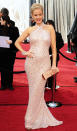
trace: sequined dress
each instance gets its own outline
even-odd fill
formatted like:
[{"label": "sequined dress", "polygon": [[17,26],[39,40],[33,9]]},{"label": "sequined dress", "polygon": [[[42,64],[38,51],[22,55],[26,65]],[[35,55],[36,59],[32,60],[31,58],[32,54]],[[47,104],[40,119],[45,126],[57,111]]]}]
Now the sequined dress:
[{"label": "sequined dress", "polygon": [[40,128],[45,128],[49,126],[56,126],[62,124],[62,121],[60,121],[56,120],[49,110],[44,99],[44,91],[46,82],[47,81],[42,78],[42,74],[49,69],[50,69],[51,65],[49,54],[50,40],[50,33],[41,26],[37,26],[37,29],[31,32],[30,37],[30,49],[34,54],[34,58],[31,58],[27,57],[26,60],[25,64],[25,68],[27,75],[29,86],[29,100],[27,110],[25,117],[25,128],[37,129]]}]

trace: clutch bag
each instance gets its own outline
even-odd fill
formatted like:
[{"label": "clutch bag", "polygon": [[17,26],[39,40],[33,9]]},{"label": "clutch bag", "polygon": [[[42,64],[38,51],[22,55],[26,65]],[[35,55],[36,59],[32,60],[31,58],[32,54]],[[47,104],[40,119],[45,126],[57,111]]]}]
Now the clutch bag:
[{"label": "clutch bag", "polygon": [[45,80],[54,75],[58,73],[59,71],[59,69],[57,67],[55,73],[52,68],[51,69],[42,74],[43,79],[45,79]]}]

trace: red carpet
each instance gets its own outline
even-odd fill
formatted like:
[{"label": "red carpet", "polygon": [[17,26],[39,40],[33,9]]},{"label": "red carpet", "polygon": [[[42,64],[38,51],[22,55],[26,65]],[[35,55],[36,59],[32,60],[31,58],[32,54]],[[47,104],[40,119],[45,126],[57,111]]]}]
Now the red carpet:
[{"label": "red carpet", "polygon": [[[55,101],[61,102],[63,104],[61,107],[55,108],[54,109],[50,108],[50,110],[57,119],[62,120],[64,121],[63,125],[54,127],[49,127],[45,129],[37,129],[40,131],[40,130],[45,131],[70,131],[77,130],[77,92],[77,83],[75,83],[73,77],[76,76],[77,76],[77,68],[75,65],[75,63],[67,60],[60,55],[59,67],[60,71],[57,76],[57,85],[60,85],[60,87],[55,93]],[[13,85],[15,89],[14,91],[10,91],[9,89],[3,90],[5,91],[0,91],[0,130],[3,131],[26,131],[24,127],[24,118],[28,101],[28,83],[26,73],[21,73],[23,74],[14,74],[14,80]],[[22,71],[24,70],[24,66],[25,60],[16,59],[14,67],[14,71]],[[72,58],[76,55],[74,53],[70,54],[66,53],[67,48],[67,44],[65,44],[65,45],[61,51],[62,53],[70,58]],[[48,101],[52,100],[52,95],[51,90],[47,90],[46,92],[45,90],[45,100]],[[27,48],[25,49],[28,50],[29,46],[28,44],[24,45],[23,43],[23,48]],[[23,57],[20,52],[17,52],[17,57]]]},{"label": "red carpet", "polygon": [[[58,67],[59,67],[60,72],[58,74],[57,81],[57,85],[63,86],[67,86],[65,87],[70,86],[77,86],[77,83],[75,83],[73,77],[77,76],[77,67],[75,62],[70,61],[66,59],[62,56],[60,54],[60,59]],[[65,44],[65,45],[61,50],[62,53],[69,58],[73,59],[74,61],[73,57],[74,59],[75,55],[74,53],[69,54],[71,53],[66,53],[67,49],[67,44]]]},{"label": "red carpet", "polygon": [[[26,106],[1,106],[0,109],[0,130],[3,131],[27,131],[24,127],[24,119],[26,108]],[[58,126],[54,127],[49,127],[45,129],[37,129],[37,131],[76,131],[77,129],[77,110],[76,106],[61,106],[63,107],[53,108],[55,109],[50,109],[50,110],[57,119],[62,120],[63,120],[64,124],[63,122],[63,125]],[[34,129],[33,131],[35,131]]]}]

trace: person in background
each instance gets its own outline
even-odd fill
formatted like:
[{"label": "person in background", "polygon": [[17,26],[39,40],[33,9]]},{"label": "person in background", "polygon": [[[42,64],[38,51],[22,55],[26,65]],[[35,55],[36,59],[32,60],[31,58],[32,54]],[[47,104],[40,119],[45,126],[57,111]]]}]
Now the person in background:
[{"label": "person in background", "polygon": [[0,10],[0,19],[1,21],[2,14]]},{"label": "person in background", "polygon": [[5,16],[3,15],[8,16],[9,16],[9,10],[6,8],[2,8],[0,12],[1,12],[2,16]]},{"label": "person in background", "polygon": [[[3,7],[0,11],[0,18],[3,16],[9,16],[9,10],[7,8]],[[13,25],[11,24],[15,25],[15,22],[14,21],[10,19],[11,25]]]},{"label": "person in background", "polygon": [[[28,130],[32,129],[45,128],[49,126],[55,126],[60,125],[64,122],[56,120],[49,110],[44,99],[44,91],[45,87],[46,79],[44,79],[44,73],[47,74],[46,77],[47,79],[48,74],[44,72],[48,72],[48,69],[51,73],[51,69],[53,73],[55,73],[57,69],[56,64],[56,45],[55,32],[53,26],[44,24],[42,21],[43,19],[43,6],[40,4],[34,3],[31,8],[31,13],[32,17],[34,20],[36,24],[35,26],[31,26],[24,31],[20,37],[16,40],[15,45],[21,52],[22,54],[26,56],[25,70],[26,70],[28,80],[29,84],[29,101],[26,114],[25,117],[25,128]],[[28,51],[26,51],[22,48],[21,43],[22,41],[28,37],[29,35],[30,39],[30,50]],[[53,59],[52,66],[51,66],[49,54],[49,50],[50,44],[52,49]]]},{"label": "person in background", "polygon": [[30,25],[33,26],[36,24],[32,17],[30,17]]},{"label": "person in background", "polygon": [[[76,16],[75,17],[71,28],[68,34],[67,35],[68,39],[70,39],[70,44],[72,48],[73,46],[73,53],[74,51],[76,56],[73,58],[77,60],[77,13],[76,11]],[[76,77],[75,75],[74,80],[77,84],[77,76]]]},{"label": "person in background", "polygon": [[3,89],[9,88],[11,90],[15,89],[13,87],[13,69],[16,55],[17,49],[14,44],[14,43],[19,36],[19,31],[17,27],[11,26],[10,22],[11,23],[10,19],[8,15],[5,16],[4,14],[1,18],[0,24],[1,22],[0,29],[0,36],[9,37],[9,41],[8,39],[7,44],[11,45],[10,46],[9,48],[4,47],[0,47],[0,63],[1,79],[1,86],[0,90],[5,90]]},{"label": "person in background", "polygon": [[0,11],[0,19],[1,21],[1,17],[4,16],[9,16],[9,10],[6,8],[2,8]]},{"label": "person in background", "polygon": [[[61,34],[62,33],[56,32],[56,29],[55,31],[56,33],[56,41],[57,55],[56,66],[58,66],[59,59],[60,59],[59,55],[59,51],[64,45],[64,41]],[[51,89],[53,86],[53,81],[54,77],[53,76],[49,78],[48,79],[45,87],[49,89]],[[55,26],[54,21],[52,20],[47,20],[46,23],[48,25],[52,25],[54,28],[55,29]],[[49,53],[51,57],[51,66],[52,64],[52,55],[51,46],[49,49]],[[56,79],[55,82],[56,88],[55,86],[56,89],[60,87],[57,85],[56,84]]]}]

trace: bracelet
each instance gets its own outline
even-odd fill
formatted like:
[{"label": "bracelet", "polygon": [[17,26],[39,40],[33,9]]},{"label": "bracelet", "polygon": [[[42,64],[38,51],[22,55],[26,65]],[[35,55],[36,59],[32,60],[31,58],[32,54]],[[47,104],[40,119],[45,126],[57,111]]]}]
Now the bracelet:
[{"label": "bracelet", "polygon": [[22,53],[22,55],[26,55],[26,51],[20,52]]}]

